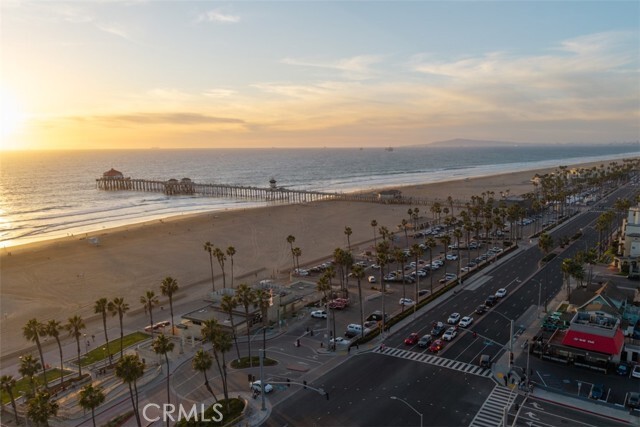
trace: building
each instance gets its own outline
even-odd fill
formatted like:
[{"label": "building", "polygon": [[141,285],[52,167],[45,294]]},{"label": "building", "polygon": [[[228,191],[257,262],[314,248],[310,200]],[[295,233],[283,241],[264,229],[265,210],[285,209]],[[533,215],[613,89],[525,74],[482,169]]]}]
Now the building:
[{"label": "building", "polygon": [[402,194],[400,190],[392,189],[390,190],[383,190],[377,193],[378,199],[381,200],[389,200],[400,199]]},{"label": "building", "polygon": [[621,272],[628,268],[628,274],[630,278],[640,278],[640,204],[637,206],[629,208],[627,216],[623,221],[622,230],[618,244],[618,255],[615,260]]},{"label": "building", "polygon": [[110,169],[110,170],[103,173],[103,178],[112,179],[124,179],[124,174],[123,176],[122,172],[118,171],[113,168]]}]

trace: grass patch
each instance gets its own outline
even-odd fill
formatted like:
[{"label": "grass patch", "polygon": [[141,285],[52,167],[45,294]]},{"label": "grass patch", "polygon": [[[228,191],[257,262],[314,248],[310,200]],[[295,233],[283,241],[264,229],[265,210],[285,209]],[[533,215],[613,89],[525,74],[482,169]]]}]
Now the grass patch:
[{"label": "grass patch", "polygon": [[[16,385],[13,389],[13,395],[16,400],[22,395],[30,394],[32,390],[30,380],[26,377],[16,380]],[[58,368],[52,368],[47,371],[47,378],[49,386],[52,387],[56,385],[56,380],[59,380],[62,371]],[[34,377],[34,381],[36,389],[40,386],[44,384],[44,377],[43,372]],[[2,405],[10,402],[10,395],[1,389],[0,393]],[[77,379],[77,371],[64,370],[64,377],[71,379],[71,377]]]},{"label": "grass patch", "polygon": [[[236,398],[229,398],[229,411],[226,410],[226,400],[220,400],[219,402],[222,406],[217,406],[215,411],[213,405],[206,410],[202,418],[203,418],[209,421],[197,420],[182,420],[176,423],[176,426],[181,427],[217,426],[222,426],[227,425],[239,419],[245,406],[244,401]],[[219,418],[221,413],[223,418],[219,421],[212,421]],[[201,417],[200,413],[197,417]]]},{"label": "grass patch", "polygon": [[106,427],[119,427],[125,425],[125,424],[128,420],[134,416],[134,411],[130,411],[126,413],[118,416],[109,421],[105,426]]},{"label": "grass patch", "polygon": [[[249,359],[248,355],[239,359],[236,359],[231,362],[231,367],[237,369],[242,369],[250,367]],[[264,358],[263,362],[263,366],[273,366],[279,364],[276,360],[268,358]],[[251,366],[256,367],[260,366],[259,356],[251,356]]]},{"label": "grass patch", "polygon": [[[100,346],[92,350],[79,360],[83,367],[107,359],[109,354],[115,355],[120,353],[120,340],[119,338],[110,342],[107,350],[106,345]],[[135,344],[151,338],[151,335],[140,332],[134,332],[134,333],[124,336],[122,340],[124,349]]]}]

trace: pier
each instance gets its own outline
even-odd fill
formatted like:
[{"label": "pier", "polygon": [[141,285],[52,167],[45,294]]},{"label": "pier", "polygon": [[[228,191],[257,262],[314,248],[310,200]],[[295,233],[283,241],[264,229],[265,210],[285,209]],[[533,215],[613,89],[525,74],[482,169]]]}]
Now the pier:
[{"label": "pier", "polygon": [[277,186],[275,179],[271,178],[269,187],[260,187],[226,184],[204,184],[193,182],[190,178],[172,179],[165,181],[127,178],[119,171],[112,169],[104,173],[102,177],[96,179],[97,189],[108,191],[126,191],[155,192],[170,195],[188,195],[208,197],[235,198],[262,201],[277,201],[293,203],[304,203],[325,200],[329,200],[391,204],[418,205],[433,205],[434,200],[412,197],[405,197],[397,190],[387,190],[376,193],[350,193],[313,191],[289,189]]}]

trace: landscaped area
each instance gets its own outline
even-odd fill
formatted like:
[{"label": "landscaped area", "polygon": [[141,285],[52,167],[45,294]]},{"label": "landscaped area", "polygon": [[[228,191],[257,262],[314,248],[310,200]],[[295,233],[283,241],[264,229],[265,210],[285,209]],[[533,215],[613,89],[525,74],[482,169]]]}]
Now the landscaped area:
[{"label": "landscaped area", "polygon": [[[261,364],[258,356],[252,356],[251,365],[250,364],[249,358],[250,357],[246,356],[239,359],[236,359],[231,362],[231,367],[233,368],[240,369],[252,367],[257,367]],[[263,366],[272,366],[277,365],[278,362],[274,359],[264,358],[263,362]]]},{"label": "landscaped area", "polygon": [[[81,357],[80,362],[82,366],[87,366],[97,362],[105,360],[109,354],[118,355],[120,351],[120,340],[119,338],[109,342],[108,350],[106,345],[100,346],[88,352],[85,357]],[[133,333],[123,337],[123,348],[126,348],[135,344],[151,338],[149,334],[138,332]],[[75,363],[75,360],[71,361]]]},{"label": "landscaped area", "polygon": [[[31,383],[28,377],[23,377],[16,381],[16,385],[13,389],[14,398],[17,399],[23,395],[32,391]],[[58,368],[54,368],[47,370],[47,378],[49,386],[51,387],[58,384],[62,371]],[[33,378],[36,388],[40,385],[44,384],[44,375],[41,373]],[[77,371],[73,371],[64,369],[65,382],[72,377],[77,378]],[[3,405],[10,402],[10,395],[2,390],[1,392],[1,401]]]}]

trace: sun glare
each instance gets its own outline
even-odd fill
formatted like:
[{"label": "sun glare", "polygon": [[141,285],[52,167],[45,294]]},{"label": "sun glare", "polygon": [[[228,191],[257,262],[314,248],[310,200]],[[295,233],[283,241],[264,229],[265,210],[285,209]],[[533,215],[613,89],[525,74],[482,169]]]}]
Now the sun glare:
[{"label": "sun glare", "polygon": [[13,94],[5,90],[0,90],[0,104],[1,108],[0,113],[0,138],[2,139],[0,148],[5,149],[15,148],[11,142],[9,137],[19,132],[25,119],[25,116],[17,99],[13,95]]}]

